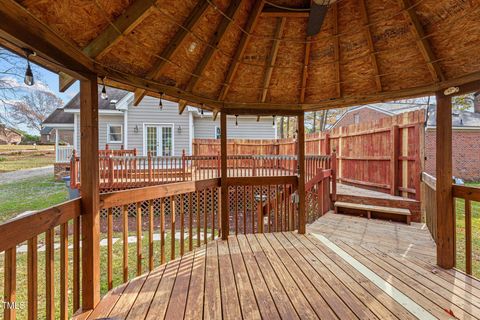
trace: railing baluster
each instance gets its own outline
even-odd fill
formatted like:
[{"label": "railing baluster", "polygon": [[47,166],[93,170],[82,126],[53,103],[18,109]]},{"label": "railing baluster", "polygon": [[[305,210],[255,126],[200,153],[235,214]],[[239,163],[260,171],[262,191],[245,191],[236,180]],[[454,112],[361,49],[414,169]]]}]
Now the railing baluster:
[{"label": "railing baluster", "polygon": [[124,205],[123,208],[123,212],[122,216],[123,220],[123,282],[127,282],[129,277],[128,262],[128,232],[129,234],[128,227],[128,205]]},{"label": "railing baluster", "polygon": [[184,196],[182,193],[180,196],[180,255],[183,255],[184,253]]},{"label": "railing baluster", "polygon": [[188,195],[188,206],[189,214],[188,212],[189,218],[188,229],[189,241],[188,239],[189,245],[189,251],[192,251],[193,249],[193,234],[192,230],[193,220],[193,210],[192,206],[193,206],[192,194],[191,191]]},{"label": "railing baluster", "polygon": [[65,223],[60,226],[60,262],[60,318],[63,320],[68,319],[68,266],[69,262],[68,255],[68,223]]},{"label": "railing baluster", "polygon": [[136,215],[137,247],[137,276],[141,275],[142,273],[142,258],[143,260],[142,251],[143,253],[142,242],[142,203],[137,201],[136,206]]},{"label": "railing baluster", "polygon": [[153,240],[154,232],[154,213],[153,200],[149,200],[148,204],[149,212],[149,271],[153,270],[154,266],[154,245]]},{"label": "railing baluster", "polygon": [[251,232],[254,233],[255,233],[255,199],[254,192],[254,188],[253,184],[250,188],[251,194],[251,207],[250,211],[251,219],[251,226],[252,228]]},{"label": "railing baluster", "polygon": [[160,264],[164,264],[166,259],[165,258],[165,200],[163,197],[160,201],[160,247],[161,245],[160,254]]},{"label": "railing baluster", "polygon": [[50,320],[55,318],[54,292],[54,229],[48,229],[45,234],[45,244],[46,248],[45,253],[46,286],[46,319]]},{"label": "railing baluster", "polygon": [[[8,303],[12,304],[16,302],[16,246],[5,251],[4,256],[4,294],[3,303]],[[9,306],[4,306],[4,320],[12,320],[16,319],[16,310],[13,305]]]},{"label": "railing baluster", "polygon": [[239,234],[238,233],[238,186],[234,186],[235,190],[234,197],[234,209],[235,207],[234,215],[235,231],[235,235]]},{"label": "railing baluster", "polygon": [[247,222],[247,215],[246,208],[247,198],[246,187],[244,184],[243,189],[243,199],[242,203],[243,209],[243,228],[244,234],[246,234]]},{"label": "railing baluster", "polygon": [[200,193],[197,189],[196,193],[196,197],[197,219],[197,247],[200,247],[201,243],[201,237],[200,239],[201,233],[201,229],[200,231],[201,224],[200,205]]},{"label": "railing baluster", "polygon": [[471,202],[469,199],[465,199],[465,240],[466,244],[465,245],[466,255],[465,259],[466,263],[466,273],[470,275],[472,274],[472,234],[471,211]]},{"label": "railing baluster", "polygon": [[215,240],[215,214],[214,197],[214,189],[213,187],[210,189],[211,193],[211,214],[212,218],[211,223],[212,221],[211,230],[211,234],[212,240]]},{"label": "railing baluster", "polygon": [[204,243],[206,244],[208,240],[207,231],[208,224],[207,213],[207,196],[206,189],[204,189],[203,192],[203,200],[204,198],[203,204],[204,204],[203,208],[204,228],[203,232],[204,238]]},{"label": "railing baluster", "polygon": [[37,319],[38,313],[38,278],[37,274],[38,270],[38,263],[37,265],[38,257],[37,243],[38,245],[37,235],[28,240],[28,254],[27,261],[28,267],[27,271],[28,285],[28,320]]},{"label": "railing baluster", "polygon": [[262,233],[264,232],[263,213],[263,187],[261,184],[259,187],[260,190],[259,195],[259,207],[257,208],[258,214],[258,223],[257,230],[258,228],[258,233]]},{"label": "railing baluster", "polygon": [[112,261],[113,253],[113,242],[112,244],[113,238],[113,217],[112,208],[108,208],[107,213],[107,282],[108,288],[110,291],[113,287],[113,265]]},{"label": "railing baluster", "polygon": [[269,184],[267,187],[267,221],[268,225],[267,228],[268,232],[271,232],[271,195],[271,187]]},{"label": "railing baluster", "polygon": [[171,243],[171,260],[175,259],[175,222],[176,224],[175,217],[176,213],[175,202],[175,198],[176,197],[172,196],[170,198],[170,204],[171,232],[171,239],[170,237]]},{"label": "railing baluster", "polygon": [[73,219],[73,225],[73,307],[74,311],[78,310],[80,307],[80,216]]}]

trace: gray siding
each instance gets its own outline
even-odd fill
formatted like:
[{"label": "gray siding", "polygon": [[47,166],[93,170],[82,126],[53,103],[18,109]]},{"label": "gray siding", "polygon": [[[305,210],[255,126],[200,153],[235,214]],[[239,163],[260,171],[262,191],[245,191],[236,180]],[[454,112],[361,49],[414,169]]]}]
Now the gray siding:
[{"label": "gray siding", "polygon": [[[178,104],[176,103],[163,100],[163,109],[160,111],[158,99],[152,97],[146,96],[137,107],[130,106],[128,110],[128,149],[136,148],[139,155],[143,154],[144,124],[173,124],[174,155],[181,155],[184,149],[188,155],[190,149],[189,142],[189,117],[187,109],[181,116],[178,112]],[[135,132],[135,126],[138,126],[138,133]],[[181,132],[177,129],[181,126]]]},{"label": "gray siding", "polygon": [[[235,124],[235,117],[227,117],[227,134],[228,138],[247,139],[275,139],[275,128],[272,127],[272,117],[262,117],[259,122],[256,121],[256,117],[238,116],[238,128]],[[220,126],[219,115],[216,121],[212,121],[211,116],[200,117],[196,116],[194,119],[194,138],[205,139],[210,139],[215,138],[215,127]]]},{"label": "gray siding", "polygon": [[[126,130],[123,127],[124,121],[123,114],[118,114],[113,115],[109,114],[108,115],[99,113],[99,149],[105,149],[107,142],[107,127],[110,123],[110,125],[122,125],[122,130]],[[77,116],[78,121],[77,124],[77,142],[78,144],[77,151],[80,152],[80,116]],[[109,143],[109,149],[120,149],[125,142],[123,140],[123,134],[122,137],[122,143]]]}]

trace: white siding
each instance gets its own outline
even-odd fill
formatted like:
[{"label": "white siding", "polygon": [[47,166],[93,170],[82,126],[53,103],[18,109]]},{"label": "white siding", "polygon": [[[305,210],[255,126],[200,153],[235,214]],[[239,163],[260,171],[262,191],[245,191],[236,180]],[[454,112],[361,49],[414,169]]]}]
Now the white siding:
[{"label": "white siding", "polygon": [[[262,117],[259,122],[256,121],[256,117],[238,116],[238,126],[235,126],[235,116],[229,117],[227,119],[227,134],[228,138],[247,139],[275,139],[275,128],[272,127],[272,117]],[[215,127],[220,125],[219,116],[218,116],[216,121],[212,121],[212,116],[206,116],[202,118],[200,117],[194,117],[194,137],[203,139],[207,138],[210,139],[215,138]]]},{"label": "white siding", "polygon": [[[99,114],[99,149],[105,149],[107,142],[107,127],[110,123],[110,125],[123,125],[123,114],[108,115],[104,114]],[[77,124],[76,122],[77,128],[76,132],[77,134],[77,138],[78,150],[75,150],[79,153],[81,144],[80,140],[81,135],[80,124],[80,117],[78,114],[77,119]],[[115,144],[110,143],[109,146],[110,149],[120,149],[124,141],[121,143],[113,143]]]},{"label": "white siding", "polygon": [[[147,96],[146,96],[137,107],[130,106],[128,110],[128,145],[129,149],[137,148],[137,154],[142,155],[143,151],[144,124],[173,124],[174,150],[174,155],[181,155],[183,150],[189,153],[189,118],[187,109],[182,115],[179,115],[177,103],[167,101],[163,100],[163,109],[160,111],[159,104],[159,99]],[[135,127],[138,126],[138,132],[135,132]],[[177,129],[181,126],[181,132]]]}]

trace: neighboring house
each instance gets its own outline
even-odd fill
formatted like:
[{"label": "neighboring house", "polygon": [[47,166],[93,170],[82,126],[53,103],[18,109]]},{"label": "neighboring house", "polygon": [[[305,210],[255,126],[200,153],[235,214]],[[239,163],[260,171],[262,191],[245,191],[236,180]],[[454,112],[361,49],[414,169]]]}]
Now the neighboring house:
[{"label": "neighboring house", "polygon": [[[54,145],[56,141],[57,132],[59,136],[59,142],[57,142],[61,145],[73,145],[73,131],[72,129],[68,130],[54,129],[56,128],[48,127],[43,127],[40,132],[40,143],[46,145],[50,144]],[[73,121],[73,116],[72,119]]]},{"label": "neighboring house", "polygon": [[21,142],[23,135],[21,132],[15,129],[8,127],[4,124],[0,124],[0,145],[11,144],[18,144]]},{"label": "neighboring house", "polygon": [[[212,121],[212,113],[205,111],[203,115],[198,108],[187,107],[181,116],[179,115],[178,104],[162,99],[163,109],[159,105],[159,99],[146,96],[138,106],[133,106],[133,93],[113,88],[107,88],[108,100],[100,99],[101,88],[99,88],[99,149],[105,149],[106,145],[111,149],[136,149],[138,155],[147,155],[149,151],[154,155],[164,156],[181,155],[183,150],[190,155],[192,151],[192,142],[194,138],[219,138],[219,119]],[[235,116],[228,116],[228,138],[263,139],[276,139],[276,126],[272,127],[272,117],[262,117],[258,123],[255,116],[238,118],[238,126],[235,126]],[[68,102],[63,109],[57,109],[43,122],[43,126],[61,130],[70,130],[73,136],[72,148],[79,152],[80,148],[80,105],[79,94]]]},{"label": "neighboring house", "polygon": [[375,104],[367,105],[356,107],[351,108],[342,115],[334,124],[332,128],[338,127],[342,127],[350,125],[378,120],[382,118],[388,117],[411,111],[428,108],[426,104],[419,104],[397,103],[381,103],[379,104]]}]

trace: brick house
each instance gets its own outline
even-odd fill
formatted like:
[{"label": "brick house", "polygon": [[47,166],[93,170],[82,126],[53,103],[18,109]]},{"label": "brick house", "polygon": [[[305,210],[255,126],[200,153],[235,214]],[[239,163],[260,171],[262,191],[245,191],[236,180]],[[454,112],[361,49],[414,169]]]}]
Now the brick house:
[{"label": "brick house", "polygon": [[[452,114],[452,130],[453,166],[453,175],[467,181],[480,181],[480,93],[475,94],[474,112],[464,111],[454,111]],[[435,174],[436,155],[435,151],[436,145],[436,110],[435,106],[431,106],[428,112],[427,124],[425,132],[425,171],[431,175]]]}]

